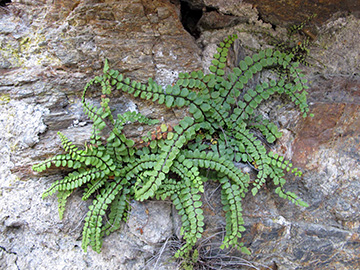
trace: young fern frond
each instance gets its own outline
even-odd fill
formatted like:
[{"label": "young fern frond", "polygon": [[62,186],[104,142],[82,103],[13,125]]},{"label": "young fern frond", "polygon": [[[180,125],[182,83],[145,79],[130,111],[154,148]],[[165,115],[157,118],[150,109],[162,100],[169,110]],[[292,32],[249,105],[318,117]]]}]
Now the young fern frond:
[{"label": "young fern frond", "polygon": [[[221,200],[225,211],[226,227],[226,234],[221,248],[235,247],[249,255],[249,251],[241,241],[242,233],[245,229],[242,215],[243,211],[241,201],[250,190],[253,195],[257,194],[267,180],[271,180],[276,187],[275,191],[281,198],[285,198],[297,205],[308,206],[293,193],[284,191],[285,173],[290,172],[297,176],[301,176],[301,172],[282,157],[270,151],[268,144],[274,144],[282,134],[275,124],[255,113],[259,106],[275,94],[286,94],[298,107],[305,117],[309,110],[306,100],[306,83],[297,63],[293,63],[294,55],[271,49],[263,50],[240,61],[238,66],[230,70],[227,65],[229,50],[236,38],[236,35],[227,37],[219,46],[210,67],[210,73],[205,75],[202,71],[179,74],[179,79],[173,84],[163,88],[150,78],[146,84],[127,78],[118,71],[110,69],[107,61],[105,61],[103,75],[96,77],[85,86],[82,99],[85,114],[93,121],[93,130],[90,139],[84,150],[80,150],[61,133],[59,135],[66,154],[61,154],[33,166],[33,170],[41,172],[52,166],[64,166],[75,170],[62,179],[54,182],[42,197],[49,196],[58,191],[60,217],[62,217],[67,197],[76,189],[83,189],[83,200],[94,199],[85,219],[82,248],[86,251],[89,244],[94,251],[101,252],[102,237],[120,228],[121,221],[126,220],[130,208],[128,202],[132,199],[142,201],[152,198],[165,200],[170,198],[182,219],[181,234],[185,242],[174,257],[187,256],[203,233],[204,221],[201,198],[204,191],[204,182],[210,180],[219,181],[221,188]],[[126,137],[123,131],[125,125],[136,122],[145,125],[159,124],[159,120],[150,119],[136,112],[127,112],[113,116],[109,104],[112,91],[122,91],[144,100],[150,100],[171,108],[187,107],[189,115],[184,117],[178,124],[172,127],[163,123],[159,126],[139,143]],[[254,81],[254,75],[266,70],[276,70],[277,78],[260,83],[249,89],[248,84],[250,80]],[[86,93],[96,85],[100,85],[102,93],[100,107],[96,107],[86,99]],[[253,174],[246,173],[237,167],[234,162],[250,165],[254,170]],[[104,130],[109,133],[104,139]],[[254,179],[250,179],[250,175],[256,175]]]},{"label": "young fern frond", "polygon": [[67,200],[67,199],[71,194],[74,191],[72,190],[65,190],[63,191],[59,191],[57,195],[58,201],[58,208],[59,216],[60,220],[63,219],[63,215],[64,213]]},{"label": "young fern frond", "polygon": [[226,37],[222,43],[221,41],[217,49],[217,53],[213,56],[212,64],[209,68],[210,72],[211,72],[216,75],[221,76],[225,75],[226,61],[227,63],[228,53],[229,49],[237,37],[236,35]]}]

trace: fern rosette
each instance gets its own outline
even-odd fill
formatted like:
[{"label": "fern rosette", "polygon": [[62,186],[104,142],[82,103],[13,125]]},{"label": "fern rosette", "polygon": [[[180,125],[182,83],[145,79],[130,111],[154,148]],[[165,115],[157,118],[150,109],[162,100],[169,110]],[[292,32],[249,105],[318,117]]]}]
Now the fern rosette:
[{"label": "fern rosette", "polygon": [[[86,85],[82,99],[84,111],[93,122],[93,129],[90,140],[85,149],[78,149],[63,134],[59,133],[65,153],[33,166],[34,171],[42,172],[51,166],[61,166],[75,169],[69,175],[57,181],[44,193],[44,198],[58,191],[60,217],[63,215],[66,200],[76,188],[83,188],[83,199],[94,199],[85,219],[83,234],[83,250],[90,245],[94,251],[100,252],[103,236],[118,229],[122,221],[126,219],[129,208],[128,199],[143,201],[151,198],[172,200],[182,220],[181,232],[185,243],[175,256],[184,256],[193,249],[204,230],[204,219],[201,200],[204,189],[204,182],[210,180],[219,181],[221,188],[221,199],[226,219],[226,234],[221,248],[235,247],[246,253],[250,252],[240,240],[245,229],[242,214],[242,200],[249,191],[255,196],[267,180],[271,180],[277,187],[275,191],[280,197],[286,198],[298,205],[307,206],[294,193],[284,191],[285,173],[290,172],[300,177],[300,172],[281,156],[270,151],[268,145],[273,143],[282,135],[277,126],[256,112],[259,106],[275,94],[286,94],[299,108],[305,118],[309,110],[306,101],[306,83],[292,55],[270,49],[261,51],[240,61],[238,66],[229,71],[226,65],[230,48],[237,36],[228,36],[218,47],[208,74],[198,71],[180,74],[176,83],[163,88],[150,78],[146,84],[128,79],[115,70],[110,70],[106,60],[102,76],[97,76]],[[163,104],[169,108],[188,107],[189,116],[184,117],[174,128],[164,124],[157,127],[155,132],[148,134],[140,145],[127,138],[123,131],[125,124],[137,122],[147,125],[153,125],[159,122],[134,112],[128,112],[114,116],[109,106],[109,97],[112,91],[121,91],[142,99]],[[248,82],[257,74],[265,70],[283,70],[277,74],[277,80],[272,79],[261,83],[252,88],[247,87]],[[98,108],[85,99],[89,87],[94,84],[101,85],[102,93],[101,106]],[[255,179],[250,179],[250,175],[237,167],[235,163],[251,164],[254,169]],[[212,180],[208,178],[207,170],[213,171]],[[104,131],[109,132],[105,140],[103,139]]]}]

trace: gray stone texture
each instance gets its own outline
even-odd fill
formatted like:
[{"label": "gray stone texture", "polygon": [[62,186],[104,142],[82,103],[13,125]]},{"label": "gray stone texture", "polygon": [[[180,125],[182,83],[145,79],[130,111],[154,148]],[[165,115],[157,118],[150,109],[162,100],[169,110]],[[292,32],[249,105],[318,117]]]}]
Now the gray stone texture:
[{"label": "gray stone texture", "polygon": [[[80,98],[83,87],[90,78],[101,73],[104,59],[108,59],[111,66],[128,76],[144,81],[151,77],[163,85],[171,84],[180,72],[207,68],[218,42],[228,35],[241,31],[231,59],[232,65],[251,52],[247,47],[258,49],[268,46],[267,41],[254,32],[267,31],[276,36],[284,36],[285,29],[279,26],[274,30],[271,24],[261,21],[257,8],[241,1],[188,0],[191,6],[204,12],[197,26],[200,32],[197,40],[184,30],[181,20],[180,1],[160,0],[146,1],[136,0],[22,1],[18,0],[0,9],[0,203],[0,269],[178,269],[178,263],[168,261],[178,242],[180,221],[170,202],[147,201],[143,203],[131,202],[132,209],[127,223],[118,231],[105,238],[101,254],[91,251],[84,253],[81,248],[81,234],[83,222],[89,202],[82,201],[80,192],[70,198],[63,221],[58,218],[56,197],[41,199],[41,195],[53,181],[60,178],[66,171],[53,170],[39,175],[30,171],[33,164],[61,152],[60,141],[56,134],[60,130],[78,145],[83,145],[90,133],[91,124],[82,111]],[[311,206],[305,209],[278,198],[269,186],[253,198],[250,193],[244,200],[244,214],[246,229],[243,240],[252,252],[250,257],[231,250],[227,255],[217,249],[224,224],[217,183],[208,182],[204,198],[204,211],[206,215],[206,229],[198,249],[205,254],[213,251],[204,264],[221,268],[214,253],[225,262],[231,258],[238,269],[360,269],[360,263],[360,172],[359,161],[360,135],[359,100],[360,86],[359,31],[360,21],[355,15],[331,14],[315,26],[317,36],[312,46],[313,66],[303,68],[311,84],[309,98],[314,117],[302,119],[292,104],[275,100],[261,107],[262,111],[279,125],[284,135],[275,145],[277,151],[293,161],[304,173],[302,178],[288,177],[287,189],[299,194]],[[125,94],[115,93],[111,105],[118,111],[135,110],[173,125],[183,118],[186,112],[182,110],[171,110],[135,99]],[[134,125],[125,131],[134,139],[146,130]],[[281,25],[288,23],[284,18]],[[94,91],[94,98],[100,95]],[[292,17],[291,22],[300,18]]]}]

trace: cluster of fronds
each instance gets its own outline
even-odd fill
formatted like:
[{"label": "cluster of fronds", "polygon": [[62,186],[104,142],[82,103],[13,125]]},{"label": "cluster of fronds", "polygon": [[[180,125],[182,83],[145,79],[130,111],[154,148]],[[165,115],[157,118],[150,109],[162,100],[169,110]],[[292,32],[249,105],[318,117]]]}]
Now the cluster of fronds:
[{"label": "cluster of fronds", "polygon": [[[290,162],[268,149],[267,144],[271,144],[282,135],[277,126],[255,113],[260,104],[276,93],[287,95],[299,108],[305,118],[308,112],[308,106],[306,100],[306,82],[293,59],[293,55],[270,49],[264,50],[240,61],[239,65],[229,72],[226,66],[228,51],[236,36],[228,36],[218,47],[208,74],[198,71],[180,74],[175,84],[164,88],[150,79],[145,84],[126,78],[116,70],[111,70],[106,61],[103,75],[96,77],[86,85],[83,95],[83,103],[84,111],[93,122],[93,130],[88,146],[83,150],[74,146],[63,134],[59,133],[66,154],[59,155],[32,167],[36,171],[43,171],[53,165],[71,167],[75,170],[63,179],[57,181],[44,193],[44,197],[58,192],[60,217],[62,216],[67,198],[76,188],[84,187],[84,200],[93,198],[93,203],[89,208],[85,221],[82,246],[85,251],[89,244],[93,250],[100,252],[103,236],[119,228],[122,220],[126,220],[130,199],[141,201],[153,198],[164,200],[171,199],[181,217],[182,223],[181,233],[185,242],[175,256],[185,256],[201,237],[204,229],[204,219],[202,207],[202,195],[204,191],[204,182],[208,180],[206,171],[211,170],[216,179],[221,185],[221,199],[226,216],[226,233],[221,248],[235,247],[249,254],[248,249],[239,241],[245,229],[242,214],[242,200],[249,191],[255,195],[268,179],[277,187],[275,191],[280,197],[288,199],[297,205],[307,206],[294,193],[283,191],[285,172],[302,175]],[[143,139],[144,143],[139,146],[122,132],[124,125],[134,121],[146,124],[155,124],[157,120],[151,120],[138,113],[128,112],[114,117],[109,106],[109,96],[114,90],[126,92],[140,98],[163,104],[169,108],[188,107],[189,116],[184,117],[174,128],[163,124]],[[258,73],[272,68],[283,69],[277,79],[259,84],[254,88],[247,88],[247,83]],[[102,92],[101,108],[94,106],[84,98],[87,91],[92,84],[101,84]],[[238,163],[252,164],[256,176],[253,180],[237,166]],[[105,128],[108,133],[106,141],[102,140],[101,133]],[[255,134],[263,134],[262,139]]]}]

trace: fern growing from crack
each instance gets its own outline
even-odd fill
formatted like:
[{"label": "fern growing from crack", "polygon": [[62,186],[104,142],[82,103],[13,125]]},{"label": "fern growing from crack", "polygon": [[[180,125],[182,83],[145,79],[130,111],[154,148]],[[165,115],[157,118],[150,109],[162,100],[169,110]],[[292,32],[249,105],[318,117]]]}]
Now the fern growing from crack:
[{"label": "fern growing from crack", "polygon": [[[85,87],[82,98],[84,112],[93,122],[93,129],[88,146],[84,150],[76,148],[61,132],[59,135],[66,154],[61,154],[33,166],[34,171],[41,172],[52,166],[71,167],[74,171],[62,179],[55,182],[42,196],[46,197],[58,191],[59,213],[62,218],[67,197],[76,189],[82,187],[84,192],[83,200],[94,198],[86,217],[83,232],[82,247],[86,251],[89,244],[95,251],[100,252],[104,235],[108,234],[118,229],[122,221],[126,220],[129,209],[129,199],[143,201],[151,198],[172,200],[182,220],[181,232],[185,243],[176,253],[174,257],[185,256],[193,248],[201,237],[204,229],[204,214],[201,208],[205,182],[209,180],[204,171],[209,170],[214,171],[215,179],[221,186],[221,200],[226,216],[226,234],[221,248],[235,247],[246,253],[250,253],[240,240],[245,229],[242,214],[242,200],[249,191],[255,196],[268,178],[278,187],[274,190],[280,197],[285,198],[297,205],[308,206],[295,194],[284,190],[285,172],[290,172],[300,177],[301,172],[288,161],[268,149],[267,143],[273,143],[282,135],[277,126],[255,113],[260,104],[275,94],[288,95],[306,118],[309,110],[306,100],[306,82],[292,54],[270,49],[264,50],[244,59],[232,71],[227,71],[226,63],[229,49],[237,36],[230,36],[220,43],[212,61],[209,74],[205,74],[201,71],[180,74],[175,84],[164,88],[150,79],[145,84],[126,78],[116,70],[110,69],[106,60],[103,75],[95,77]],[[190,116],[186,116],[174,127],[163,124],[159,126],[139,143],[126,137],[123,131],[124,126],[130,122],[138,122],[148,125],[153,125],[159,122],[134,112],[128,112],[114,116],[109,106],[109,97],[112,91],[122,91],[145,100],[156,102],[169,108],[178,107],[187,107]],[[259,84],[253,88],[246,87],[250,79],[265,69],[281,69],[276,80]],[[90,85],[101,85],[102,92],[100,108],[93,105],[85,98]],[[234,164],[238,163],[253,164],[256,176],[254,180]],[[109,130],[106,142],[101,139],[101,131]],[[263,135],[263,140],[254,134],[255,129]]]}]

